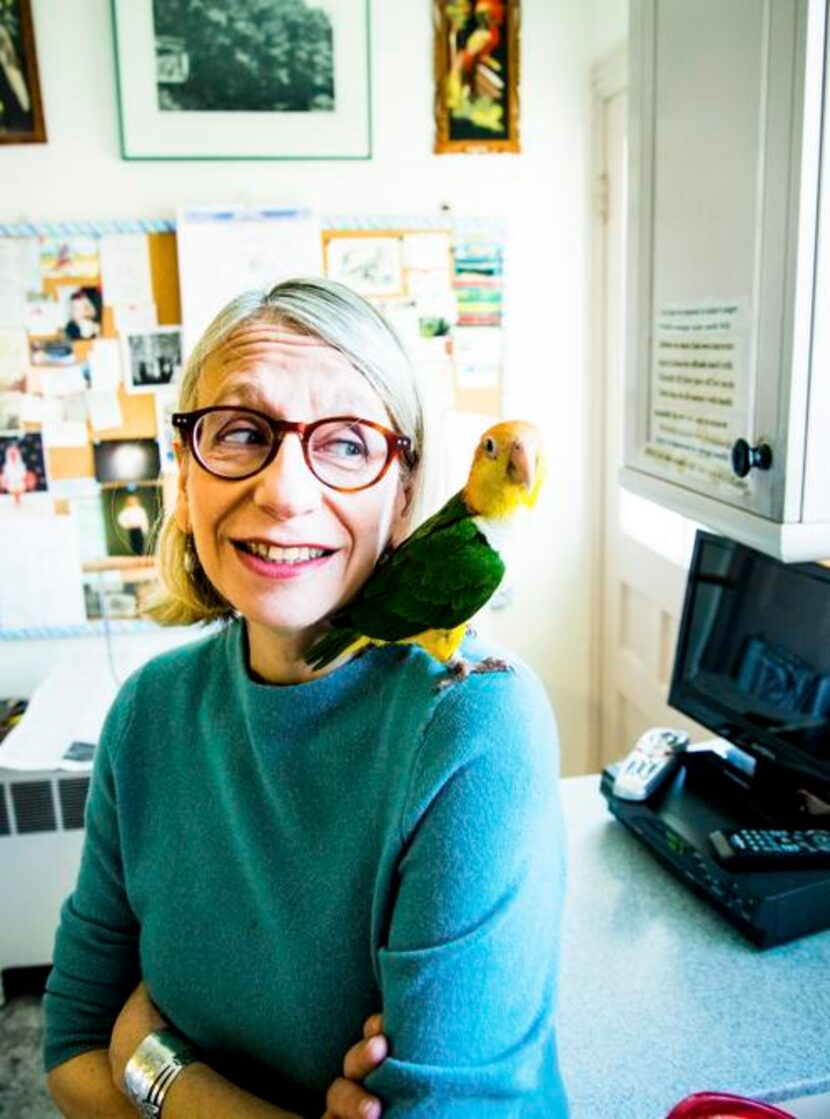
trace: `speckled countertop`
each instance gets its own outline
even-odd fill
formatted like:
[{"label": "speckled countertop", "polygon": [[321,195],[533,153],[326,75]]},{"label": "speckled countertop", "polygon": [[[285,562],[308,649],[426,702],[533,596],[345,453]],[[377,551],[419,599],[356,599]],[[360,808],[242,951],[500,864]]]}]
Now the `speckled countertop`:
[{"label": "speckled countertop", "polygon": [[727,921],[673,877],[609,812],[600,791],[598,775],[563,780],[563,802],[569,838],[569,885],[565,912],[558,1028],[561,1064],[571,1104],[571,1119],[663,1119],[674,1104],[694,1091],[719,1089],[773,1102],[830,1091],[830,930],[763,952],[744,939]]}]

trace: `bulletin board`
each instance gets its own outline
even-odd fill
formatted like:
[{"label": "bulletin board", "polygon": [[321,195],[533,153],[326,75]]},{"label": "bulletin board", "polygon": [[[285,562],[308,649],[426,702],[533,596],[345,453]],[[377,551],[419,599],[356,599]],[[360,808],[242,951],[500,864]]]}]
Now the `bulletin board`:
[{"label": "bulletin board", "polygon": [[[151,629],[140,617],[142,603],[156,584],[152,529],[175,498],[176,478],[169,417],[175,406],[181,372],[181,289],[175,223],[163,221],[0,224],[0,538],[0,640]],[[403,336],[428,398],[441,410],[496,417],[501,413],[504,342],[504,231],[497,221],[458,222],[442,215],[432,218],[327,218],[320,223],[324,273],[353,287],[375,304]],[[143,452],[151,465],[127,477],[115,462]]]}]

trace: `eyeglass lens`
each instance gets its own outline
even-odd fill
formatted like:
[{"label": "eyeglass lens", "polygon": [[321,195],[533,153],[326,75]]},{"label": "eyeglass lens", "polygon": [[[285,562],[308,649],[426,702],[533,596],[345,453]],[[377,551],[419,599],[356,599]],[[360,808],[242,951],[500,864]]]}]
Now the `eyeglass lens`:
[{"label": "eyeglass lens", "polygon": [[[361,486],[372,482],[382,473],[389,453],[386,439],[381,432],[368,425],[352,420],[337,420],[317,426],[306,440],[306,459],[314,474],[326,484],[348,488]],[[197,454],[208,470],[227,478],[241,477],[255,473],[267,459],[275,439],[282,440],[284,434],[277,435],[265,420],[249,413],[224,411],[205,414],[199,419],[193,431]]]}]

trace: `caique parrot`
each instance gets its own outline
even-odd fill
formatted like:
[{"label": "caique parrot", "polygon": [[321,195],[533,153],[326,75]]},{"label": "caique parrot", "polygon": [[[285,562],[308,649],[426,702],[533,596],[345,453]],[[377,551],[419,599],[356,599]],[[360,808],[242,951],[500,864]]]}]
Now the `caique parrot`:
[{"label": "caique parrot", "polygon": [[319,670],[347,651],[354,652],[369,644],[416,643],[449,668],[443,684],[475,672],[509,670],[505,662],[492,658],[470,665],[457,654],[469,619],[490,599],[505,574],[504,551],[522,516],[535,504],[547,470],[539,429],[525,421],[508,421],[489,428],[479,440],[465,487],[381,561],[353,600],[330,616],[330,629],[313,643],[305,655],[306,662]]}]

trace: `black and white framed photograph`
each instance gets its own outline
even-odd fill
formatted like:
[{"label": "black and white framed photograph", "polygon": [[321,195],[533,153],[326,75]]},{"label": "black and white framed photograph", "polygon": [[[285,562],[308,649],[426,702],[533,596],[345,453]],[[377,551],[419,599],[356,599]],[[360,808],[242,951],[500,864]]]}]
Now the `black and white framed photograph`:
[{"label": "black and white framed photograph", "polygon": [[123,339],[123,364],[126,391],[130,393],[149,393],[178,384],[182,370],[181,331],[179,327],[159,327],[149,332],[129,333]]},{"label": "black and white framed photograph", "polygon": [[236,0],[232,5],[193,0],[112,0],[120,106],[122,157],[127,159],[365,159],[371,156],[369,56],[369,0]]}]

